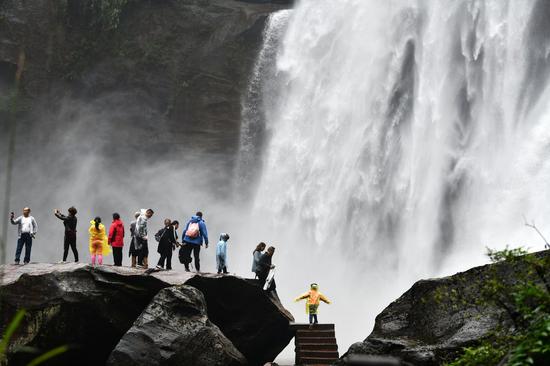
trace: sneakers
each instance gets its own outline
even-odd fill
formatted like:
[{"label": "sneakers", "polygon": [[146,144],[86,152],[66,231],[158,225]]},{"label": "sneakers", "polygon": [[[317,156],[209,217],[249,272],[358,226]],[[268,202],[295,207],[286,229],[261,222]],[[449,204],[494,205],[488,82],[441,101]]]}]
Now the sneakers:
[{"label": "sneakers", "polygon": [[163,270],[164,268],[159,265],[158,264],[155,268],[158,270]]},{"label": "sneakers", "polygon": [[13,263],[16,265],[20,265],[20,261],[17,260]]}]

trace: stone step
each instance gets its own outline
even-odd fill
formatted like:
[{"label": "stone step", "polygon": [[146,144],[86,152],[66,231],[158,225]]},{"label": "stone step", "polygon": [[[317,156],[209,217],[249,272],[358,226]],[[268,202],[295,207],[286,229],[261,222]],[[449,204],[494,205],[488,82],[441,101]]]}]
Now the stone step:
[{"label": "stone step", "polygon": [[299,350],[297,353],[299,359],[302,360],[305,358],[311,357],[316,358],[327,358],[338,359],[340,354],[336,351],[324,350]]},{"label": "stone step", "polygon": [[300,365],[329,365],[333,364],[334,362],[338,360],[338,358],[333,358],[313,357],[302,357],[304,358],[300,358]]},{"label": "stone step", "polygon": [[316,330],[334,330],[335,328],[334,324],[312,324],[296,323],[292,323],[290,326],[291,329],[296,330],[311,330],[309,329]]},{"label": "stone step", "polygon": [[320,350],[337,351],[339,347],[335,344],[325,344],[305,343],[300,343],[296,348],[296,352],[300,351],[301,350]]},{"label": "stone step", "polygon": [[298,338],[295,338],[295,345],[306,344],[337,344],[336,342],[336,338],[334,337],[302,337]]},{"label": "stone step", "polygon": [[323,337],[328,338],[335,338],[335,331],[333,330],[297,330],[296,335],[297,338],[308,337],[315,337],[319,338]]}]

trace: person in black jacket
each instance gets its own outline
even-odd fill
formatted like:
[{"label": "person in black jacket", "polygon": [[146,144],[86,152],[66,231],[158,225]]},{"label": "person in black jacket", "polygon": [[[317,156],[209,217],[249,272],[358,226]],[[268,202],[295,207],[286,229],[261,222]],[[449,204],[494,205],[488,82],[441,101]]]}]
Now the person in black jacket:
[{"label": "person in black jacket", "polygon": [[[265,283],[271,269],[275,268],[275,265],[272,264],[272,258],[275,251],[275,247],[270,246],[264,254],[263,253],[258,262],[256,270],[256,274],[259,280],[262,287],[263,287]],[[275,281],[273,280],[270,286],[267,291],[272,291],[276,289]]]},{"label": "person in black jacket", "polygon": [[166,270],[171,270],[172,268],[171,264],[172,254],[178,244],[177,242],[176,231],[170,219],[165,219],[164,222],[165,227],[158,232],[155,236],[159,243],[157,252],[161,255],[158,263],[156,269],[163,269],[166,262]]},{"label": "person in black jacket", "polygon": [[76,218],[77,211],[75,207],[70,207],[68,210],[68,216],[62,215],[59,209],[54,210],[54,215],[61,220],[62,220],[65,228],[64,241],[63,262],[66,262],[68,255],[68,251],[70,246],[74,256],[75,262],[79,262],[79,258],[77,249],[76,244],[76,238],[77,216]]}]

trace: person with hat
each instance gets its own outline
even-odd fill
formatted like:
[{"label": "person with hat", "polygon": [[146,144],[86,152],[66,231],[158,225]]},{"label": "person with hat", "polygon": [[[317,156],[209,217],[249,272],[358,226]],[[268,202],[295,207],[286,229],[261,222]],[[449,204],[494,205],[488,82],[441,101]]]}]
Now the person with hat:
[{"label": "person with hat", "polygon": [[331,301],[318,291],[319,287],[317,283],[311,283],[309,291],[295,298],[295,302],[306,299],[306,313],[309,314],[309,324],[318,324],[318,318],[317,316],[318,312],[318,308],[320,304],[320,300],[330,305]]}]

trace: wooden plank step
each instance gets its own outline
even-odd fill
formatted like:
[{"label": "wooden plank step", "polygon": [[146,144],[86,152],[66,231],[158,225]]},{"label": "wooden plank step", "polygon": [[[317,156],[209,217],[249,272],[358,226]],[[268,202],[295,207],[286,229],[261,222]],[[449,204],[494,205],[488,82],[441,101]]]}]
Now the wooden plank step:
[{"label": "wooden plank step", "polygon": [[296,333],[296,337],[300,338],[303,337],[320,337],[335,338],[335,331],[333,330],[298,330]]},{"label": "wooden plank step", "polygon": [[295,338],[295,345],[306,344],[337,344],[336,342],[336,338],[334,337],[303,337],[299,338]]},{"label": "wooden plank step", "polygon": [[317,358],[329,358],[338,359],[340,354],[336,351],[314,350],[301,350],[297,352],[299,359],[302,359],[310,357]]},{"label": "wooden plank step", "polygon": [[292,330],[307,330],[311,329],[318,330],[334,330],[335,328],[334,324],[309,324],[297,323],[293,323],[289,325]]},{"label": "wooden plank step", "polygon": [[301,350],[325,350],[336,351],[339,349],[338,348],[337,344],[324,344],[304,343],[299,343],[296,347],[296,352],[300,351]]}]

